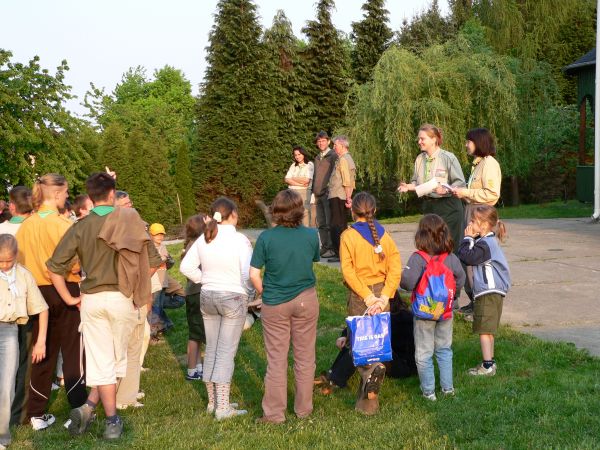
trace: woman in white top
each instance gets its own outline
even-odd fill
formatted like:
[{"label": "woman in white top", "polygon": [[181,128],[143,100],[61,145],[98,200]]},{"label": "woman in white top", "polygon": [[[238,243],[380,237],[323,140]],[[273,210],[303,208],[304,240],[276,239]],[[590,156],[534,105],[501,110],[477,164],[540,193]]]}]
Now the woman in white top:
[{"label": "woman in white top", "polygon": [[305,149],[301,146],[294,146],[292,153],[294,162],[290,167],[285,177],[284,181],[288,184],[288,188],[293,190],[300,195],[303,201],[305,213],[303,219],[303,226],[309,226],[310,222],[310,209],[311,187],[314,170],[313,162],[309,161],[309,156]]},{"label": "woman in white top", "polygon": [[203,378],[208,394],[207,412],[214,412],[217,420],[244,414],[248,411],[235,409],[237,405],[229,402],[230,385],[234,369],[234,361],[247,312],[248,295],[252,289],[249,279],[249,266],[252,254],[252,247],[249,240],[235,229],[238,219],[237,208],[234,202],[227,198],[221,196],[211,206],[212,219],[208,219],[205,232],[189,249],[181,263],[180,272],[193,282],[202,284],[200,307],[205,327],[206,343]]}]

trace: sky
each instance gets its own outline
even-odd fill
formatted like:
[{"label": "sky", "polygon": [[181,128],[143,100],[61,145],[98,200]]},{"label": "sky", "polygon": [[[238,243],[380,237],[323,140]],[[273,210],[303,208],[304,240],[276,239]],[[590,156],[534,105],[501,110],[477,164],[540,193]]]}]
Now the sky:
[{"label": "sky", "polygon": [[[80,104],[91,82],[110,93],[129,67],[144,66],[149,77],[156,69],[169,65],[182,70],[196,94],[205,70],[205,49],[216,11],[217,0],[3,0],[2,5],[3,24],[0,28],[0,47],[13,53],[12,61],[25,63],[37,54],[41,58],[40,65],[52,72],[65,58],[70,68],[66,75],[66,82],[78,98],[69,102],[67,107],[78,115],[86,111]],[[301,28],[316,16],[316,0],[255,0],[262,27],[269,27],[277,10],[281,8],[292,23],[295,35],[303,39]],[[409,20],[429,6],[431,0],[387,0],[391,28],[397,32],[405,18]],[[351,32],[351,23],[363,19],[361,7],[365,0],[336,0],[336,9],[332,14],[332,21],[337,28],[347,33]],[[448,13],[447,0],[440,0],[443,15]]]}]

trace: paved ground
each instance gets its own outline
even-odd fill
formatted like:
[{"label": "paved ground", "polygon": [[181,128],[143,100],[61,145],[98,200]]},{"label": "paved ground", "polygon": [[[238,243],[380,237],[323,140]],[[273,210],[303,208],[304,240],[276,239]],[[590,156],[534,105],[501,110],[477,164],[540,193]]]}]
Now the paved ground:
[{"label": "paved ground", "polygon": [[[509,238],[503,247],[509,263],[514,284],[505,301],[502,321],[524,332],[530,333],[544,339],[573,342],[577,347],[589,349],[590,353],[600,357],[600,224],[592,222],[588,219],[542,219],[538,220],[507,220]],[[414,234],[417,224],[398,224],[385,226],[396,242],[404,262],[414,250]],[[255,240],[261,230],[244,230],[251,240]],[[326,264],[334,267],[340,264]],[[461,304],[465,304],[465,299],[461,299]]]}]

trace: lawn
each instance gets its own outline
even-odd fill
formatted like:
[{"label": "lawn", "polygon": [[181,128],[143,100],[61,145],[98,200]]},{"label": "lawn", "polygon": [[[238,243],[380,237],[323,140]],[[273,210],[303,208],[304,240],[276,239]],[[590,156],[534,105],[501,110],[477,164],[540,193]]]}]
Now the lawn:
[{"label": "lawn", "polygon": [[[576,200],[570,200],[566,202],[559,201],[537,204],[530,204],[513,207],[498,207],[499,213],[501,219],[540,219],[563,218],[591,217],[593,212],[593,205],[582,203]],[[420,214],[408,216],[383,219],[381,222],[385,224],[406,223],[418,222],[422,216]]]},{"label": "lawn", "polygon": [[[61,426],[69,413],[63,389],[50,405],[50,412],[57,416],[57,423],[47,431],[33,432],[30,427],[19,427],[13,434],[14,448],[39,449],[94,448],[177,449],[215,448],[222,449],[253,448],[480,448],[600,448],[600,359],[595,358],[569,344],[548,343],[505,327],[501,328],[497,341],[498,374],[491,378],[471,378],[465,372],[480,360],[478,339],[470,333],[470,323],[455,318],[454,335],[454,380],[457,396],[431,403],[421,397],[417,377],[402,380],[386,379],[381,394],[381,413],[373,417],[364,417],[353,410],[358,380],[356,374],[349,389],[341,390],[326,398],[315,392],[314,413],[309,419],[297,420],[292,409],[293,382],[290,370],[288,420],[284,425],[259,425],[254,422],[261,414],[262,379],[266,370],[260,323],[243,334],[238,353],[231,398],[249,411],[249,415],[218,423],[205,412],[206,396],[202,382],[189,382],[184,379],[184,361],[187,336],[184,308],[169,312],[177,326],[164,343],[149,347],[146,365],[151,370],[142,374],[142,387],[147,395],[143,409],[122,412],[127,427],[124,436],[118,443],[106,443],[101,438],[103,421],[93,424],[87,434],[79,438],[71,438]],[[321,307],[317,345],[317,371],[328,369],[336,354],[334,343],[344,320],[345,291],[339,271],[317,265],[318,290]],[[178,256],[181,245],[171,247],[171,253]]]}]

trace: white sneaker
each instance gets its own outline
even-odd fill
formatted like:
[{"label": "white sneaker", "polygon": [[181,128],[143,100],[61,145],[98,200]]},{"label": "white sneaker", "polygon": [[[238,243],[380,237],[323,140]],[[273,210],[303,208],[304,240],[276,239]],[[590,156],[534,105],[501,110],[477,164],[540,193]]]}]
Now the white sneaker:
[{"label": "white sneaker", "polygon": [[215,416],[216,420],[221,420],[236,417],[240,415],[242,415],[247,414],[247,410],[241,410],[235,409],[230,403],[230,407],[226,409],[217,409],[215,412]]},{"label": "white sneaker", "polygon": [[[215,413],[215,409],[214,404],[212,405],[208,404],[207,407],[207,413],[211,414]],[[237,405],[239,404],[234,402],[229,404],[231,408],[236,408],[240,405]]]},{"label": "white sneaker", "polygon": [[145,398],[145,393],[143,391],[139,391],[136,395],[136,400],[141,400]]},{"label": "white sneaker", "polygon": [[135,403],[131,404],[117,404],[116,407],[117,410],[124,410],[130,407],[136,408],[140,408],[144,406],[144,404],[137,401]]},{"label": "white sneaker", "polygon": [[435,392],[430,392],[432,393],[423,393],[423,397],[428,400],[432,401],[436,401],[437,399]]},{"label": "white sneaker", "polygon": [[53,382],[51,387],[51,391],[55,391],[60,389],[60,385],[57,384]]},{"label": "white sneaker", "polygon": [[55,421],[55,417],[51,414],[45,414],[38,417],[32,417],[30,420],[33,430],[37,431],[45,429],[52,425]]}]

